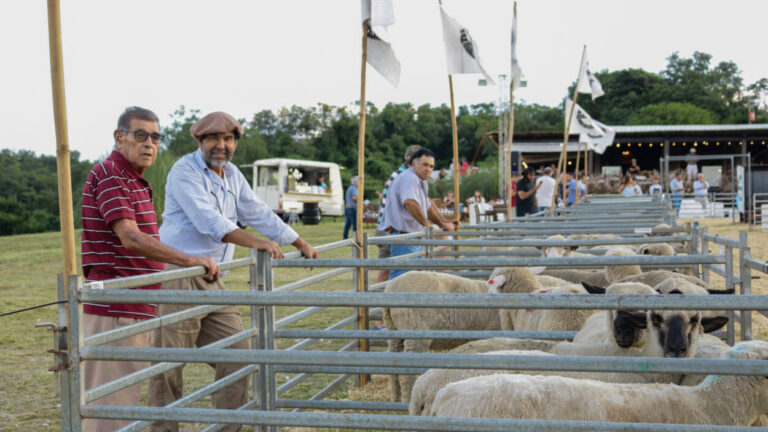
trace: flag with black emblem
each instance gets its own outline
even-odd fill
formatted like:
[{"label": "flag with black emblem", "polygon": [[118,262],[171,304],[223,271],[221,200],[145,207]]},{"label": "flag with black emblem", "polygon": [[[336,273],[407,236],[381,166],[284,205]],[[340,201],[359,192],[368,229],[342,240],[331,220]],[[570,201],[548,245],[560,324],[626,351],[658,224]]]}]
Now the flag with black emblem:
[{"label": "flag with black emblem", "polygon": [[460,74],[481,73],[491,83],[495,86],[495,82],[482,65],[480,59],[478,46],[471,36],[469,30],[458,23],[458,22],[445,12],[444,7],[440,7],[442,22],[444,43],[445,47],[448,74]]},{"label": "flag with black emblem", "polygon": [[395,23],[391,0],[361,0],[361,9],[362,21],[370,19],[367,36],[367,62],[395,87],[399,85],[400,71],[400,64],[395,54],[391,45],[386,39],[386,27]]},{"label": "flag with black emblem", "polygon": [[[611,145],[615,137],[615,129],[609,127],[594,119],[582,108],[576,103],[573,118],[571,124],[571,131],[579,134],[579,141],[587,144],[587,148],[594,151],[601,155],[609,145]],[[573,103],[570,99],[566,99],[565,108],[566,124],[567,118],[570,113]]]},{"label": "flag with black emblem", "polygon": [[582,57],[582,63],[580,69],[579,86],[577,90],[580,93],[587,93],[591,94],[593,100],[598,98],[604,94],[604,92],[601,84],[594,75],[590,69],[586,54],[586,47]]}]

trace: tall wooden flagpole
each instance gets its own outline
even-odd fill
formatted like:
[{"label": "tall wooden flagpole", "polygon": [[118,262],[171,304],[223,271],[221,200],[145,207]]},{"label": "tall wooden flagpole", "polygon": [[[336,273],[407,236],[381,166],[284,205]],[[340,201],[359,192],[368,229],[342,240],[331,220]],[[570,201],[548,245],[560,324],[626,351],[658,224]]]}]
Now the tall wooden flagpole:
[{"label": "tall wooden flagpole", "polygon": [[[573,115],[576,106],[578,95],[578,89],[580,84],[582,73],[582,68],[586,51],[586,45],[584,45],[579,71],[572,101],[572,105],[564,131],[563,147],[558,166],[558,172],[559,176],[558,181],[562,188],[564,205],[567,200],[567,196],[565,188],[565,172],[567,161],[567,148],[569,137],[569,133]],[[556,187],[552,199],[550,210],[550,216],[554,216],[554,211],[556,204],[556,198],[558,195],[557,185]]]},{"label": "tall wooden flagpole", "polygon": [[[512,215],[511,205],[513,190],[511,183],[511,157],[514,126],[514,86],[515,80],[514,71],[513,69],[511,76],[509,91],[510,91],[509,114],[508,141],[505,151],[506,166],[504,170],[505,176],[505,190],[509,192],[506,194],[506,220],[507,222],[511,221]],[[517,3],[514,1],[513,8],[513,18],[516,22],[517,16]],[[519,163],[522,164],[522,159]]]},{"label": "tall wooden flagpole", "polygon": [[60,5],[58,0],[48,0],[48,16],[49,48],[52,88],[52,92],[57,150],[58,191],[63,260],[63,272],[65,277],[76,274],[76,265],[74,231],[74,226],[70,160],[70,153],[69,149],[63,63],[63,53],[61,37]]},{"label": "tall wooden flagpole", "polygon": [[455,110],[454,93],[453,89],[452,74],[448,75],[450,94],[451,120],[452,132],[453,160],[453,164],[454,196],[455,202],[454,217],[457,222],[459,222],[461,217],[460,208],[461,199],[459,193],[460,188],[459,183],[459,163],[458,148],[457,125]]},{"label": "tall wooden flagpole", "polygon": [[580,164],[581,150],[581,144],[580,139],[577,143],[577,157],[574,172],[574,176],[577,184],[577,188],[576,193],[574,205],[578,204],[580,196],[578,189],[578,183],[580,178],[579,173]]},{"label": "tall wooden flagpole", "polygon": [[[366,120],[366,101],[365,97],[366,83],[367,49],[368,30],[370,23],[370,19],[366,19],[363,23],[362,46],[361,77],[360,106],[360,118],[358,148],[358,196],[356,210],[356,225],[357,259],[364,259],[363,242],[364,185],[365,187],[364,172],[365,138]],[[357,292],[365,292],[365,272],[363,267],[356,267]],[[367,309],[362,307],[358,309],[358,329],[368,329]],[[368,351],[368,339],[359,339],[359,351]],[[360,385],[367,385],[370,376],[364,374],[360,376]]]}]

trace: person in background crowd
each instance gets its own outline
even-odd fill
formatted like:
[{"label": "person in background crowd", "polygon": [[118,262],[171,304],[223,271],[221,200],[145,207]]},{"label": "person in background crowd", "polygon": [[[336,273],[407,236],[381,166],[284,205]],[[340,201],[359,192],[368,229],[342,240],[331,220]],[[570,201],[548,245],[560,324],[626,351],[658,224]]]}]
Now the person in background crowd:
[{"label": "person in background crowd", "polygon": [[682,171],[678,170],[675,175],[675,177],[670,182],[670,189],[673,207],[676,211],[676,215],[679,215],[683,194],[685,189],[683,179],[683,175]]},{"label": "person in background crowd", "polygon": [[534,168],[527,168],[523,173],[523,178],[517,182],[517,194],[516,216],[519,217],[524,217],[525,215],[535,213],[537,210],[536,197],[536,192],[541,188],[541,184],[536,184],[534,180]]},{"label": "person in background crowd", "polygon": [[[452,232],[455,228],[454,224],[444,219],[437,208],[433,206],[428,193],[428,180],[434,168],[434,154],[430,149],[422,148],[415,153],[411,159],[411,167],[396,177],[391,186],[385,211],[384,220],[387,225],[387,233],[391,235],[418,232],[430,227],[430,219],[443,229]],[[392,244],[390,248],[392,257],[404,255],[420,251],[421,247],[417,245],[398,245]],[[393,279],[408,270],[396,270],[390,271],[389,280]],[[458,224],[458,220],[453,222]]]},{"label": "person in background crowd", "polygon": [[552,168],[547,167],[543,169],[542,176],[536,179],[536,184],[541,185],[539,189],[536,193],[536,196],[538,204],[538,211],[542,211],[549,210],[552,202],[552,197],[555,187],[555,180],[552,178],[553,172]]},{"label": "person in background crowd", "polygon": [[622,185],[621,190],[622,195],[627,196],[633,196],[637,195],[635,187],[635,182],[632,176],[626,176]]},{"label": "person in background crowd", "polygon": [[327,185],[325,182],[325,178],[323,174],[319,174],[317,177],[316,184],[320,190],[320,193],[326,193],[327,189]]},{"label": "person in background crowd", "polygon": [[447,191],[445,198],[444,196],[442,200],[444,208],[451,208],[455,207],[455,200],[454,196],[453,191]]},{"label": "person in background crowd", "polygon": [[582,190],[577,183],[572,172],[566,174],[567,185],[566,183],[566,193],[567,191],[566,200],[566,206],[568,207],[572,205],[576,201],[577,197],[581,200]]},{"label": "person in background crowd", "polygon": [[707,210],[709,206],[708,199],[708,195],[709,183],[705,179],[703,174],[698,174],[698,179],[694,182],[693,187],[694,197],[697,202],[699,202],[703,209]]},{"label": "person in background crowd", "polygon": [[632,179],[632,183],[633,187],[635,190],[635,195],[639,196],[644,194],[643,193],[641,187],[637,181],[637,180],[633,174]]},{"label": "person in background crowd", "polygon": [[689,181],[693,181],[697,178],[698,172],[698,166],[697,164],[698,160],[696,156],[696,148],[691,148],[689,152],[688,158],[686,158],[687,165],[686,170]]},{"label": "person in background crowd", "polygon": [[358,196],[358,175],[351,178],[351,184],[346,191],[345,196],[345,223],[343,231],[343,239],[347,239],[351,227],[353,231],[357,232],[356,217],[356,211]]},{"label": "person in background crowd", "polygon": [[444,180],[448,178],[448,173],[446,169],[447,168],[442,168],[439,173],[438,175],[438,179],[440,180]]},{"label": "person in background crowd", "polygon": [[511,197],[510,202],[511,212],[516,215],[517,197],[517,184],[521,178],[520,174],[515,171],[511,172],[510,184],[508,185],[507,196]]},{"label": "person in background crowd", "polygon": [[661,195],[662,193],[662,187],[661,187],[659,178],[656,177],[652,179],[653,183],[649,188],[649,194],[652,195]]},{"label": "person in background crowd", "polygon": [[481,206],[485,204],[485,198],[484,198],[479,190],[475,190],[473,196],[470,197],[466,200],[467,204],[477,204],[481,205]]},{"label": "person in background crowd", "polygon": [[469,165],[467,160],[466,157],[462,157],[461,160],[459,170],[461,176],[466,176],[468,173],[468,169]]},{"label": "person in background crowd", "polygon": [[[82,198],[82,232],[81,253],[83,274],[87,282],[100,281],[164,271],[165,263],[184,267],[201,266],[206,268],[205,280],[213,280],[219,276],[219,265],[210,257],[194,257],[161,243],[158,230],[151,186],[142,175],[155,161],[162,139],[158,118],[152,111],[134,106],[126,109],[120,116],[113,134],[114,149],[106,160],[93,166],[84,187]],[[158,307],[153,304],[107,304],[83,303],[82,330],[85,337],[123,327],[156,317]],[[148,366],[147,362],[90,360],[85,362],[84,382],[86,391],[136,372]],[[91,404],[137,406],[140,402],[141,384],[136,384],[95,400]],[[133,420],[85,419],[83,430],[89,432],[117,430],[129,424]],[[151,332],[146,331],[105,345],[110,346],[148,348],[151,341]],[[139,289],[160,289],[160,283],[134,288]]]},{"label": "person in background crowd", "polygon": [[[376,237],[382,237],[389,234],[385,231],[388,227],[384,220],[386,204],[389,190],[396,177],[407,170],[410,167],[411,159],[415,153],[423,147],[416,145],[411,145],[406,150],[403,163],[392,173],[385,183],[383,191],[381,193],[377,226],[375,234]],[[378,258],[389,258],[391,255],[390,245],[385,244],[383,245],[378,245]],[[385,282],[389,277],[390,270],[378,270],[375,283]],[[451,198],[454,194],[449,192]]]},{"label": "person in background crowd", "polygon": [[637,161],[635,158],[631,158],[631,163],[627,171],[628,174],[634,176],[640,173],[641,170],[637,163]]},{"label": "person in background crowd", "polygon": [[[306,258],[317,258],[318,252],[304,240],[260,199],[254,193],[245,177],[231,160],[243,131],[239,122],[231,115],[221,112],[213,112],[201,118],[189,129],[198,146],[197,150],[180,158],[172,167],[167,177],[164,213],[159,235],[170,245],[194,254],[213,256],[220,262],[233,260],[236,245],[267,252],[271,258],[284,258],[280,245],[292,244]],[[153,346],[159,348],[188,348],[204,346],[244,331],[242,320],[236,306],[231,306],[173,324],[164,325],[154,331]],[[149,405],[156,407],[162,407],[175,402],[183,396],[183,366],[150,378]],[[244,377],[213,393],[211,397],[214,408],[234,410],[241,408],[247,401],[248,376]],[[197,277],[164,282],[161,289],[177,291],[224,291],[223,276],[217,280],[212,281]],[[242,368],[244,364],[220,362],[212,365],[215,369],[215,379],[219,380]],[[178,432],[178,422],[158,421],[151,427],[154,432]],[[191,305],[171,304],[159,304],[158,315],[166,315],[188,309]],[[250,338],[230,344],[227,348],[250,350]],[[238,223],[253,228],[269,239],[269,241],[239,227]],[[241,425],[229,424],[220,429],[229,432],[238,431]]]}]

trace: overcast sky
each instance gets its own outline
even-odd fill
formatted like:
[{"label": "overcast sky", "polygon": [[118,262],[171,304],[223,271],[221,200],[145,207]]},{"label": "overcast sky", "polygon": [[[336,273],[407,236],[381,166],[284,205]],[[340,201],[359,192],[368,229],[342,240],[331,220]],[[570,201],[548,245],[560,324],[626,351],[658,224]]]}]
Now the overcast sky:
[{"label": "overcast sky", "polygon": [[[216,1],[148,0],[117,1],[61,0],[63,41],[70,149],[80,151],[84,158],[95,159],[109,152],[117,117],[127,105],[140,105],[154,110],[165,125],[178,105],[209,111],[222,110],[246,119],[258,111],[292,105],[313,106],[319,102],[345,106],[359,99],[361,35],[359,0],[220,0]],[[576,79],[583,44],[587,45],[592,70],[638,68],[659,73],[674,50],[688,58],[696,49],[713,55],[713,61],[732,60],[742,69],[746,84],[768,75],[768,61],[763,48],[768,1],[715,1],[519,0],[518,5],[518,56],[529,86],[516,92],[516,99],[549,105],[559,104],[569,84]],[[0,124],[5,140],[0,148],[29,149],[39,153],[56,154],[51,96],[46,1],[0,1]],[[400,86],[395,90],[369,66],[366,98],[380,107],[389,102],[437,105],[450,102],[437,0],[393,0],[396,22],[389,34],[402,66]],[[471,31],[489,74],[508,74],[512,0],[444,0],[446,10]],[[499,88],[477,86],[479,74],[454,77],[456,104],[497,101]]]}]

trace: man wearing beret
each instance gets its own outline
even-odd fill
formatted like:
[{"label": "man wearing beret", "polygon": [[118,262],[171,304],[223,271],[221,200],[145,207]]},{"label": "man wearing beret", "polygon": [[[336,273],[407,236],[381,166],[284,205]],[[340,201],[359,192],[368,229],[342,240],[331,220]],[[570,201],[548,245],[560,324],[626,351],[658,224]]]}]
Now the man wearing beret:
[{"label": "man wearing beret", "polygon": [[[160,235],[167,244],[193,255],[212,256],[218,263],[233,259],[235,245],[267,251],[272,258],[284,258],[280,245],[293,244],[306,258],[317,258],[318,252],[286,224],[254,193],[243,174],[230,161],[243,130],[237,119],[223,112],[214,112],[203,117],[189,129],[198,145],[198,150],[183,157],[174,164],[167,178],[165,204]],[[155,330],[153,346],[171,348],[201,347],[243,331],[243,324],[236,307],[232,306]],[[182,397],[183,385],[182,366],[150,379],[150,406],[165,406]],[[237,410],[246,403],[247,376],[212,394],[213,408]],[[171,290],[225,290],[221,279],[212,283],[196,277],[164,283],[161,288]],[[244,364],[218,363],[215,367],[215,379],[220,379],[242,368]],[[185,310],[189,305],[170,305],[159,305],[158,316]],[[178,424],[174,422],[158,422],[153,425],[152,431],[178,431]],[[270,239],[263,239],[237,226],[238,222],[253,228]],[[250,349],[248,338],[227,346],[234,349]],[[227,425],[222,431],[238,431],[240,425]]]}]

